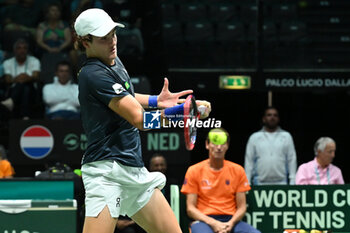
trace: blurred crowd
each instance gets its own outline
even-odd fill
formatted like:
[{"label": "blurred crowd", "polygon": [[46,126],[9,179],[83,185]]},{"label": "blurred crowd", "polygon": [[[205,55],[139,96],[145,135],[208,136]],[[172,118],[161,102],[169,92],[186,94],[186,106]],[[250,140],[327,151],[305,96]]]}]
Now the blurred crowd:
[{"label": "blurred crowd", "polygon": [[[76,83],[76,75],[85,58],[84,54],[74,50],[73,46],[75,35],[72,24],[79,13],[88,8],[103,8],[117,21],[127,26],[122,31],[118,31],[118,48],[118,55],[123,57],[124,62],[142,60],[144,49],[144,33],[142,25],[147,10],[143,5],[142,1],[116,0],[75,0],[71,1],[63,0],[5,0],[0,2],[0,35],[0,115],[2,126],[11,118],[20,119],[74,119],[79,118],[79,104],[77,100],[78,90]],[[145,21],[147,27],[147,18]]]}]

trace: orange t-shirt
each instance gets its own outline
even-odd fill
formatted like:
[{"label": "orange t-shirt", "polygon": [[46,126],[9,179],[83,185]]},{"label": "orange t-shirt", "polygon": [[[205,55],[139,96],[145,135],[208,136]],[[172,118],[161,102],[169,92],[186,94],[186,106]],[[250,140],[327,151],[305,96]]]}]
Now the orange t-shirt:
[{"label": "orange t-shirt", "polygon": [[5,177],[14,175],[14,169],[12,167],[10,162],[6,160],[0,160],[0,178],[4,178]]},{"label": "orange t-shirt", "polygon": [[234,215],[237,208],[235,198],[237,192],[245,192],[251,189],[249,184],[243,167],[235,163],[225,160],[223,168],[219,171],[215,171],[209,167],[209,159],[208,159],[189,167],[186,173],[184,182],[181,191],[184,194],[197,194],[197,209],[207,215]]}]

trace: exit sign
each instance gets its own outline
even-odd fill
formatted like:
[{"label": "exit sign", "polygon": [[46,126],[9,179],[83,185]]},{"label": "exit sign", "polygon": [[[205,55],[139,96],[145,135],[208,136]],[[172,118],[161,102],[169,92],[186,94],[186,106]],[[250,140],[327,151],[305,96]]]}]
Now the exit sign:
[{"label": "exit sign", "polygon": [[251,85],[251,77],[249,76],[230,75],[229,75],[221,75],[219,78],[219,88],[224,89],[250,89]]}]

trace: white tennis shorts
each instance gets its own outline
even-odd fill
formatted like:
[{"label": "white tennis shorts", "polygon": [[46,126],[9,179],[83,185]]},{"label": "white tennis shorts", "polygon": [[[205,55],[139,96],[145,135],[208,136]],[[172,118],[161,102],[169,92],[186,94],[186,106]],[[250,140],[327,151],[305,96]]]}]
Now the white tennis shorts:
[{"label": "white tennis shorts", "polygon": [[95,217],[99,214],[106,205],[108,206],[110,213],[113,218],[117,218],[121,215],[127,215],[131,217],[147,204],[151,197],[155,188],[161,189],[165,186],[166,180],[165,176],[159,172],[150,172],[145,168],[125,166],[115,161],[106,160],[104,161],[98,161],[85,164],[82,167],[82,176],[84,184],[86,197],[85,200],[86,216]]}]

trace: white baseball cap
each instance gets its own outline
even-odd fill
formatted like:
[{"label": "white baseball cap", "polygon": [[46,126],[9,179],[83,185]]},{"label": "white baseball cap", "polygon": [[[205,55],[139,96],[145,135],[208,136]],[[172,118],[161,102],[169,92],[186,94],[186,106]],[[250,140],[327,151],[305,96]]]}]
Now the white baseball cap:
[{"label": "white baseball cap", "polygon": [[77,34],[77,35],[81,36],[85,36],[89,34],[94,35],[92,36],[102,37],[108,34],[111,30],[117,26],[122,28],[126,27],[122,24],[113,21],[111,17],[103,10],[98,8],[92,8],[84,11],[78,16],[75,22],[74,27]]}]

